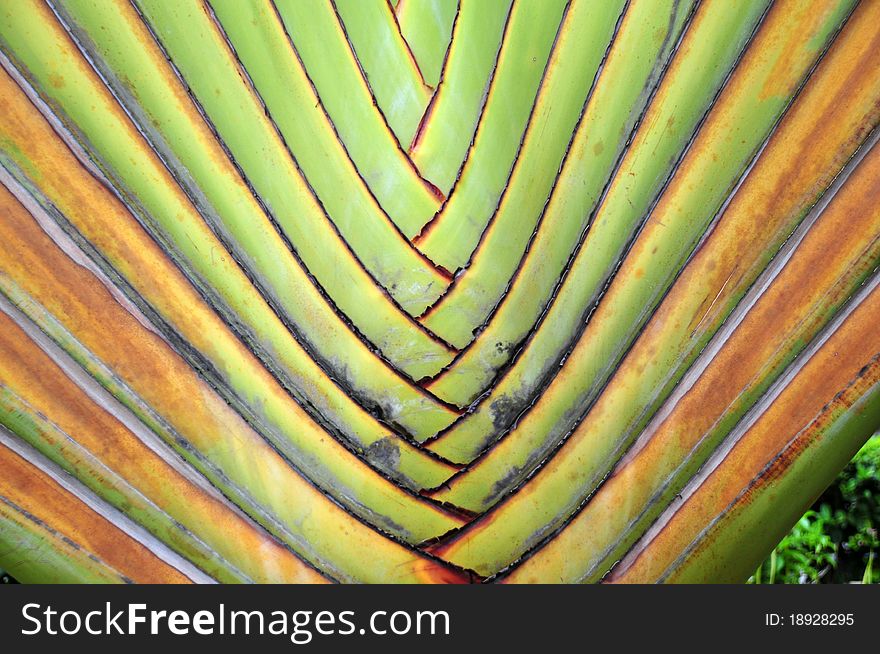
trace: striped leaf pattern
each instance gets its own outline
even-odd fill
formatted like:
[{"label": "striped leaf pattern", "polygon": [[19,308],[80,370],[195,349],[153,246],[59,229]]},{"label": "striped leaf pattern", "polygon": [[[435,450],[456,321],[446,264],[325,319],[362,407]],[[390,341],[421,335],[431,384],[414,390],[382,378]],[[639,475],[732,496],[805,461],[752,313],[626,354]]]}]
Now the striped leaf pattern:
[{"label": "striped leaf pattern", "polygon": [[0,13],[0,564],[23,581],[257,583],[689,582],[742,580],[880,423],[880,2],[871,0],[164,0],[1,0]]}]

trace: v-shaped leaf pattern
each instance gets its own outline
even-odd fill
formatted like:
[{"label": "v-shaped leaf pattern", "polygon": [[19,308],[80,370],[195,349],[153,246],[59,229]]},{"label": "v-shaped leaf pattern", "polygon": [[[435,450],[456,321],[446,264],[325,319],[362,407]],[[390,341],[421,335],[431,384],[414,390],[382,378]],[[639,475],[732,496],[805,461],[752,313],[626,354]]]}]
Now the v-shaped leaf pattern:
[{"label": "v-shaped leaf pattern", "polygon": [[460,8],[460,0],[427,0],[429,1],[407,3],[393,8],[392,15],[397,23],[401,35],[406,42],[408,49],[414,58],[422,79],[431,89],[436,90],[442,76],[447,53],[450,48],[453,28]]},{"label": "v-shaped leaf pattern", "polygon": [[26,0],[0,8],[0,458],[0,542],[47,548],[44,566],[21,563],[20,577],[66,581],[263,582],[685,581],[738,579],[763,554],[757,544],[743,564],[733,560],[771,495],[782,488],[804,502],[836,469],[831,442],[849,452],[880,425],[880,333],[876,328],[880,256],[880,4],[866,1],[550,0]]}]

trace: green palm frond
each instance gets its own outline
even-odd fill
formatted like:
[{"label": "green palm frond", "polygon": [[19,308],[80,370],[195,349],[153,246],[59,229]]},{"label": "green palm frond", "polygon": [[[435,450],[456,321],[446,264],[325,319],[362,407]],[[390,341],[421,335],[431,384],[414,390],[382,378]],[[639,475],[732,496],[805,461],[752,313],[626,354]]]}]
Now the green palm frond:
[{"label": "green palm frond", "polygon": [[0,10],[0,426],[0,566],[22,581],[515,583],[743,581],[880,423],[880,146],[880,3],[870,1],[566,0],[1,0]]}]

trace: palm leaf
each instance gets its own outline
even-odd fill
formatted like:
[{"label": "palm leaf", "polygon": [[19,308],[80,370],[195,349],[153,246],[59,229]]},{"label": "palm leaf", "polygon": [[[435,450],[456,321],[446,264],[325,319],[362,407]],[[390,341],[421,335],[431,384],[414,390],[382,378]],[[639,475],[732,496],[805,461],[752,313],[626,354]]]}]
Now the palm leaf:
[{"label": "palm leaf", "polygon": [[719,0],[587,1],[317,0],[9,0],[0,7],[0,524],[0,566],[23,581],[140,582],[690,582],[743,580],[880,424],[880,147],[880,3],[856,0],[723,2]]}]

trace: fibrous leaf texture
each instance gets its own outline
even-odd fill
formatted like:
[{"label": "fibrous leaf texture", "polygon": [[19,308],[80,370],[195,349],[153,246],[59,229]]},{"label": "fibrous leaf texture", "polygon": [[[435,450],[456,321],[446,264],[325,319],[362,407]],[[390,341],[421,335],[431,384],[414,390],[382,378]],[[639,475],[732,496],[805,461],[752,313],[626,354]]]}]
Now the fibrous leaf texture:
[{"label": "fibrous leaf texture", "polygon": [[0,25],[0,566],[24,582],[390,583],[741,582],[880,423],[880,3],[872,0],[405,0],[1,0]]}]

